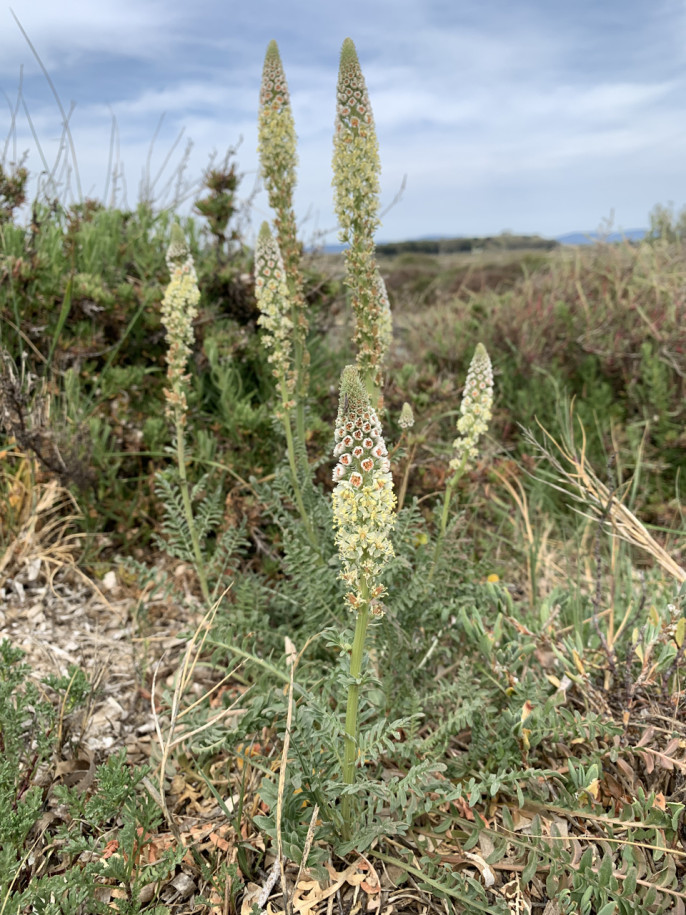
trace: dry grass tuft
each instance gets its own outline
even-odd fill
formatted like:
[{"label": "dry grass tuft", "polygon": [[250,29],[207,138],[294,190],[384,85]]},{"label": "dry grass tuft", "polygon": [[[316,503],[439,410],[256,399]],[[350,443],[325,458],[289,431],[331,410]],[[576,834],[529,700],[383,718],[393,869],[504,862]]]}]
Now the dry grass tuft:
[{"label": "dry grass tuft", "polygon": [[[545,457],[557,476],[556,481],[545,480],[549,485],[568,496],[582,508],[577,509],[583,516],[599,522],[612,534],[653,557],[660,566],[680,583],[686,582],[686,572],[666,550],[655,539],[641,522],[622,501],[627,489],[619,495],[600,480],[587,458],[587,439],[584,427],[577,416],[575,422],[570,422],[571,433],[567,440],[558,441],[539,423],[544,440],[540,442],[530,430],[524,430],[525,439],[541,456]],[[577,448],[573,430],[576,423],[581,439]]]}]

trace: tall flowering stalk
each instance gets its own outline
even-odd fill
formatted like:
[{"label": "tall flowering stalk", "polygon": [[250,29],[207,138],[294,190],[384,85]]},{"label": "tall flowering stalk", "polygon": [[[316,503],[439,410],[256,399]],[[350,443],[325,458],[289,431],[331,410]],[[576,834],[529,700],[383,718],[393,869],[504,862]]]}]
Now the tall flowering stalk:
[{"label": "tall flowering stalk", "polygon": [[481,436],[487,432],[489,423],[492,417],[493,391],[493,376],[490,358],[483,344],[478,343],[468,371],[457,427],[460,435],[454,440],[455,456],[450,463],[451,469],[461,474],[471,461],[477,460],[478,452],[477,445]]},{"label": "tall flowering stalk", "polygon": [[274,211],[277,242],[282,256],[290,299],[296,400],[296,431],[304,451],[305,431],[305,405],[309,382],[309,354],[306,344],[308,324],[300,263],[300,248],[296,232],[296,222],[293,204],[293,192],[296,182],[296,135],[287,82],[276,42],[272,40],[268,46],[263,67],[258,124],[258,147],[264,184],[267,191],[270,205]]},{"label": "tall flowering stalk", "polygon": [[377,141],[372,111],[365,82],[353,42],[347,37],[342,46],[338,81],[333,163],[336,213],[340,224],[340,240],[348,245],[345,253],[348,285],[356,321],[354,338],[357,346],[357,365],[368,393],[373,397],[383,381],[382,364],[391,336],[390,311],[384,283],[379,273],[375,257],[374,233],[379,224],[379,182],[380,164]]},{"label": "tall flowering stalk", "polygon": [[[377,414],[371,405],[369,395],[355,366],[348,366],[342,371],[339,407],[336,423],[334,457],[338,460],[332,475],[336,485],[333,492],[333,519],[336,532],[335,539],[343,565],[341,576],[348,586],[346,600],[357,616],[350,663],[350,683],[346,709],[343,776],[345,784],[354,784],[358,742],[358,710],[364,645],[370,616],[380,616],[384,613],[381,599],[386,591],[379,578],[385,566],[394,553],[389,535],[395,523],[395,499],[388,455]],[[351,797],[346,795],[341,803],[345,830],[349,833],[351,825]]]},{"label": "tall flowering stalk", "polygon": [[[403,507],[408,485],[410,472],[417,446],[417,440],[415,436],[409,444],[409,451],[406,456],[405,465],[398,496],[398,512]],[[398,421],[398,425],[401,430],[401,437],[394,451],[398,449],[408,435],[415,422],[412,407],[408,402],[404,402],[401,411]]]},{"label": "tall flowering stalk", "polygon": [[166,257],[170,278],[161,305],[161,317],[166,329],[167,352],[166,356],[168,385],[165,391],[167,416],[185,426],[187,406],[186,393],[189,379],[186,373],[187,362],[194,338],[193,322],[197,316],[200,294],[193,260],[180,225],[174,222],[171,231],[171,238]]},{"label": "tall flowering stalk", "polygon": [[404,402],[402,406],[400,416],[398,420],[398,425],[404,432],[413,427],[414,423],[414,416],[412,408],[408,402]]},{"label": "tall flowering stalk", "polygon": [[435,565],[446,530],[451,498],[456,484],[478,455],[478,443],[481,436],[487,432],[492,413],[493,395],[493,377],[491,361],[487,351],[483,344],[479,343],[470,364],[460,409],[460,416],[457,423],[458,436],[453,443],[455,455],[450,462],[450,468],[453,472],[446,486],[439,533],[431,575]]},{"label": "tall flowering stalk", "polygon": [[282,421],[286,435],[288,456],[292,475],[296,502],[309,539],[315,547],[319,548],[303,501],[298,476],[296,455],[292,427],[292,413],[295,406],[294,395],[296,387],[296,378],[294,367],[291,303],[284,265],[278,243],[273,237],[267,222],[262,223],[255,250],[255,290],[258,307],[261,313],[258,322],[264,329],[263,341],[269,352],[268,360],[272,367],[272,373],[276,381],[280,402],[277,411],[278,418]]},{"label": "tall flowering stalk", "polygon": [[392,317],[390,304],[385,283],[377,266],[375,270],[373,289],[374,296],[372,309],[376,309],[376,343],[378,352],[377,363],[377,382],[380,386],[382,379],[382,365],[384,357],[392,342]]},{"label": "tall flowering stalk", "polygon": [[171,238],[166,260],[171,278],[161,304],[161,317],[166,329],[167,360],[166,415],[174,422],[176,458],[183,507],[202,593],[206,603],[210,604],[210,595],[204,562],[192,508],[189,483],[186,471],[185,432],[187,417],[187,394],[189,379],[186,369],[194,338],[193,322],[197,316],[200,294],[193,260],[183,232],[179,224],[174,222],[171,231]]}]

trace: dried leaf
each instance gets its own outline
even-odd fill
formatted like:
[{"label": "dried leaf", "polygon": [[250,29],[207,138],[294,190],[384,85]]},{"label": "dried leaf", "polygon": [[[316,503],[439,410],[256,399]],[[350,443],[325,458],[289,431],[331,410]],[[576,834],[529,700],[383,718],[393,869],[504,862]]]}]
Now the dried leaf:
[{"label": "dried leaf", "polygon": [[241,915],[251,915],[253,904],[257,902],[261,892],[261,887],[254,883],[248,883],[241,904]]},{"label": "dried leaf", "polygon": [[572,649],[572,655],[573,661],[577,670],[581,675],[585,675],[585,669],[581,659],[576,649]]},{"label": "dried leaf", "polygon": [[653,738],[655,734],[655,728],[651,726],[647,728],[636,745],[636,747],[643,747],[647,745]]},{"label": "dried leaf", "polygon": [[231,849],[231,844],[215,832],[211,832],[209,836],[209,840],[216,846],[222,850],[227,852]]},{"label": "dried leaf", "polygon": [[463,852],[465,858],[473,862],[480,872],[486,887],[492,887],[495,883],[495,877],[490,867],[480,855],[468,852]]},{"label": "dried leaf", "polygon": [[654,756],[651,751],[644,749],[641,754],[648,774],[650,774],[654,771],[655,761]]},{"label": "dried leaf", "polygon": [[117,839],[111,839],[106,845],[101,857],[101,860],[105,860],[109,858],[117,852],[119,848],[119,843]]},{"label": "dried leaf", "polygon": [[516,876],[501,887],[500,892],[506,900],[509,909],[512,915],[531,915],[532,910],[531,904],[523,892],[520,882],[519,877]]},{"label": "dried leaf", "polygon": [[289,667],[295,663],[297,659],[297,650],[292,640],[287,636],[285,636],[285,650],[286,660]]},{"label": "dried leaf", "polygon": [[618,757],[615,764],[629,780],[630,783],[633,783],[636,777],[636,775],[634,771],[626,760]]}]

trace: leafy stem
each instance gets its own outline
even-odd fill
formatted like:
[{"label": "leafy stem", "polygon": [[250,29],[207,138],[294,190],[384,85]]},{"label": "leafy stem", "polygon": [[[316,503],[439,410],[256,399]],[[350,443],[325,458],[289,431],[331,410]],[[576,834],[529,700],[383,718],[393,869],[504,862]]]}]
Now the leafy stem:
[{"label": "leafy stem", "polygon": [[447,483],[445,490],[438,535],[436,540],[431,567],[427,581],[427,585],[432,580],[443,545],[445,538],[451,503],[453,492],[465,471],[468,458],[468,454],[465,452],[457,468]]},{"label": "leafy stem", "polygon": [[291,420],[291,413],[287,406],[288,395],[286,389],[285,381],[281,381],[281,386],[283,413],[283,422],[286,436],[288,457],[292,478],[296,503],[309,541],[317,553],[320,553],[320,547],[315,536],[310,519],[304,504],[298,473],[298,469]]},{"label": "leafy stem", "polygon": [[197,574],[204,600],[207,606],[211,605],[211,600],[204,560],[197,531],[191,500],[189,483],[186,471],[185,432],[185,415],[178,406],[174,411],[175,434],[176,444],[176,456],[181,494],[185,517],[189,532]]},{"label": "leafy stem", "polygon": [[[370,598],[368,584],[363,579],[360,584],[360,606],[357,617],[350,662],[350,682],[348,692],[345,725],[343,779],[345,785],[353,785],[355,780],[355,768],[357,760],[358,736],[358,713],[362,665],[364,653],[364,647],[370,612]],[[345,840],[351,838],[352,800],[351,795],[345,795],[342,800],[343,831]]]}]

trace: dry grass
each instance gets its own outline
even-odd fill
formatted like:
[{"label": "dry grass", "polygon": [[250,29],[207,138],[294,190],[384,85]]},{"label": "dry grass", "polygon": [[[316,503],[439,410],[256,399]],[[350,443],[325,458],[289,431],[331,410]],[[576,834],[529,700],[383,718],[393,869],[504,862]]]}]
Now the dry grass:
[{"label": "dry grass", "polygon": [[[586,517],[598,522],[612,534],[652,557],[659,565],[680,584],[686,582],[686,571],[651,534],[624,502],[629,490],[629,486],[624,486],[621,492],[612,491],[601,481],[588,460],[586,430],[578,417],[570,423],[571,436],[569,440],[560,442],[539,424],[543,437],[542,443],[529,431],[524,431],[525,438],[532,448],[545,458],[557,475],[557,481],[550,483],[554,488],[568,496],[579,506],[578,511]],[[577,446],[573,432],[576,425],[580,438]]]}]

